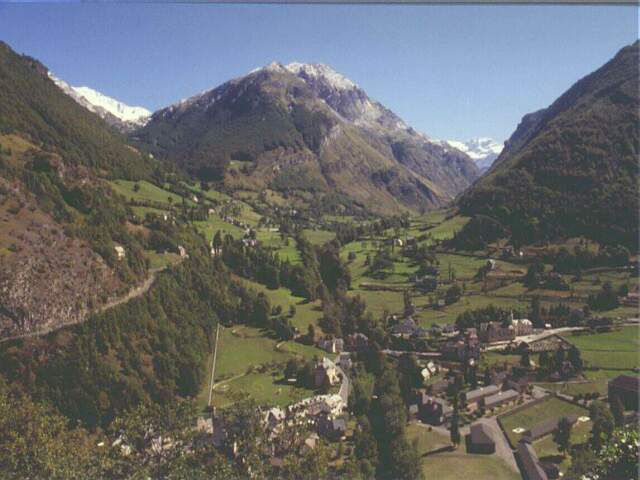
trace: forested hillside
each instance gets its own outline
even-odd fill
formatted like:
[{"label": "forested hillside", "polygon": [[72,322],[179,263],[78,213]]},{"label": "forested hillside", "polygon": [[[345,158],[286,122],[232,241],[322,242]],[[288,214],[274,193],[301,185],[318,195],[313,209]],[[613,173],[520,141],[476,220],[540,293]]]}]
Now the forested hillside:
[{"label": "forested hillside", "polygon": [[639,46],[638,42],[624,48],[607,64],[579,81],[548,108],[525,117],[488,174],[462,195],[458,203],[464,215],[485,215],[495,224],[492,229],[503,233],[487,234],[491,237],[508,235],[519,245],[573,236],[585,236],[607,244],[619,243],[633,249],[637,248],[638,228],[638,147],[639,101],[638,66]]},{"label": "forested hillside", "polygon": [[[125,143],[124,139],[99,118],[86,110],[59,90],[49,78],[45,67],[34,59],[14,53],[5,43],[0,45],[0,337],[22,334],[78,321],[90,311],[114,296],[121,294],[145,276],[146,266],[140,242],[126,225],[126,208],[101,179],[110,176],[137,178],[150,175],[152,169],[150,160]],[[122,246],[125,258],[117,258],[115,246]]]}]

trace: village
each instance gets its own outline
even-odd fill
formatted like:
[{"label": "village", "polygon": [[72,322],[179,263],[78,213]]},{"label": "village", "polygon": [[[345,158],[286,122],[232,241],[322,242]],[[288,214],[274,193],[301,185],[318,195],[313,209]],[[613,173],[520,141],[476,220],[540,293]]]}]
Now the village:
[{"label": "village", "polygon": [[[630,314],[638,308],[638,287],[622,290],[634,273],[626,267],[585,273],[585,278],[572,278],[544,267],[532,274],[536,260],[549,253],[534,246],[518,249],[502,244],[470,256],[447,250],[441,244],[461,226],[460,220],[443,212],[406,225],[359,236],[341,246],[341,256],[352,271],[351,295],[367,300],[367,310],[382,317],[383,332],[353,331],[344,335],[331,334],[317,302],[305,302],[284,288],[265,288],[264,282],[241,281],[265,293],[275,311],[289,311],[291,333],[270,345],[261,333],[246,326],[231,329],[220,343],[220,354],[224,361],[229,340],[239,351],[231,356],[239,364],[224,367],[222,376],[208,386],[213,398],[198,427],[211,435],[215,445],[233,452],[224,418],[225,409],[246,398],[257,399],[265,435],[280,447],[264,451],[276,471],[289,451],[282,439],[301,429],[303,450],[313,450],[321,441],[333,451],[332,464],[339,465],[353,453],[358,424],[353,405],[354,382],[361,382],[362,363],[370,356],[381,355],[393,366],[410,356],[419,368],[420,378],[404,401],[407,436],[424,445],[422,464],[426,473],[460,465],[501,470],[496,478],[557,479],[568,471],[568,454],[553,441],[564,422],[569,422],[573,444],[584,444],[594,425],[589,410],[594,403],[623,404],[623,423],[633,422],[637,411],[637,362],[631,358],[613,364],[593,348],[595,343],[614,350],[626,336],[625,352],[635,351],[638,325]],[[195,222],[208,237],[211,258],[223,257],[230,233],[246,251],[260,252],[265,248],[295,264],[300,262],[300,237],[252,215],[249,205],[226,199],[216,202],[206,195],[190,197],[192,211],[204,211]],[[580,307],[599,284],[601,275],[613,280],[622,317],[587,314]],[[247,363],[237,354],[251,348],[261,350],[265,363],[240,370]],[[303,230],[316,246],[327,242],[333,237],[316,225]],[[535,294],[546,300],[546,320],[525,318],[534,309]],[[243,378],[269,382],[267,386],[240,387]],[[292,219],[298,212],[284,208],[276,213]],[[486,306],[485,299],[495,299],[497,310]],[[176,253],[183,259],[189,254],[181,245]],[[559,315],[552,308],[564,308]]]},{"label": "village", "polygon": [[[579,334],[585,327],[534,329],[531,320],[512,318],[508,324],[489,322],[461,331],[451,324],[425,331],[409,316],[401,319],[391,318],[390,336],[407,343],[435,337],[439,339],[437,351],[402,350],[384,349],[381,353],[392,358],[410,355],[417,359],[423,386],[415,390],[413,399],[406,405],[407,425],[418,429],[418,434],[430,435],[434,433],[451,439],[451,445],[438,451],[456,450],[461,442],[466,455],[497,457],[513,472],[520,472],[523,479],[540,480],[561,478],[563,474],[559,462],[541,460],[535,447],[552,439],[566,421],[575,431],[588,432],[593,423],[588,412],[589,405],[596,400],[622,403],[624,424],[637,423],[639,382],[638,376],[620,375],[608,380],[606,393],[592,396],[569,395],[553,388],[553,384],[562,385],[573,381],[577,383],[583,367],[579,351],[565,336]],[[332,444],[349,443],[353,434],[349,398],[351,387],[349,376],[355,360],[370,351],[371,346],[366,334],[356,333],[343,338],[328,336],[318,339],[317,346],[327,354],[314,363],[313,382],[316,390],[324,392],[284,407],[263,408],[263,426],[269,438],[275,438],[298,423],[310,426],[312,431],[304,440],[304,448],[312,450],[320,439]],[[216,413],[200,426],[210,432],[215,443],[220,446],[224,444],[225,430],[224,424],[216,422]],[[506,353],[521,356],[517,364],[505,363],[483,368],[483,355]],[[538,359],[545,358],[552,367],[543,373],[540,365],[532,360],[534,354]],[[270,454],[273,467],[277,469],[282,461],[274,449]],[[541,412],[539,417],[528,418],[527,411]],[[606,330],[610,332],[621,329],[610,325]],[[516,424],[519,416],[526,420],[520,425]],[[288,382],[295,383],[297,378],[287,378]],[[637,329],[637,324],[624,329]]]}]

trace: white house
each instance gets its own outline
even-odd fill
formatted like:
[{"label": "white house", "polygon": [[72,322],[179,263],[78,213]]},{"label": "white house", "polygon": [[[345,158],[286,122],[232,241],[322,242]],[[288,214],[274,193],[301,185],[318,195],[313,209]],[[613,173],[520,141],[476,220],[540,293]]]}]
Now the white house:
[{"label": "white house", "polygon": [[529,335],[533,333],[533,325],[531,321],[527,319],[512,319],[511,323],[514,328],[516,336],[522,336]]},{"label": "white house", "polygon": [[317,388],[324,384],[325,378],[328,379],[328,383],[333,386],[340,382],[338,369],[334,363],[329,358],[323,357],[322,361],[318,362],[315,369],[315,384]]},{"label": "white house", "polygon": [[125,248],[120,245],[115,245],[114,248],[118,260],[121,260],[125,258],[126,254]]}]

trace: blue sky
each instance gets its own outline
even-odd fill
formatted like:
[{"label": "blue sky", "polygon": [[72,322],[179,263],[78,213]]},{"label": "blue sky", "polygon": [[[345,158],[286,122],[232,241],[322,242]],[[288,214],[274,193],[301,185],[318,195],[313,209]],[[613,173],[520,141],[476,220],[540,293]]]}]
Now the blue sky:
[{"label": "blue sky", "polygon": [[0,4],[0,37],[18,51],[38,58],[57,75],[73,85],[86,85],[132,105],[141,105],[154,110],[214,86],[275,60],[285,63],[293,61],[326,63],[350,78],[417,129],[437,138],[465,140],[477,136],[490,136],[500,141],[510,136],[523,114],[546,106],[573,83],[611,58],[620,48],[638,38],[638,15],[636,6],[425,6],[285,5],[33,4]]}]

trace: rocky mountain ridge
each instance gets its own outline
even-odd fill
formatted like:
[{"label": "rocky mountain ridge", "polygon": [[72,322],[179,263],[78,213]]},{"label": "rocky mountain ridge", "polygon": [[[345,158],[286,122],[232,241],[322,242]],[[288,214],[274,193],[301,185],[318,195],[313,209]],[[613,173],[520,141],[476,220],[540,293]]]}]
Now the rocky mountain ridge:
[{"label": "rocky mountain ridge", "polygon": [[415,131],[391,111],[372,99],[352,81],[325,65],[295,63],[287,65],[273,63],[156,112],[145,126],[135,131],[132,136],[144,148],[161,157],[174,161],[192,173],[206,179],[222,179],[228,187],[254,189],[271,188],[284,192],[302,194],[305,189],[315,190],[321,196],[334,194],[349,199],[358,206],[386,213],[438,207],[448,202],[478,177],[479,171],[474,162],[465,154]]}]

